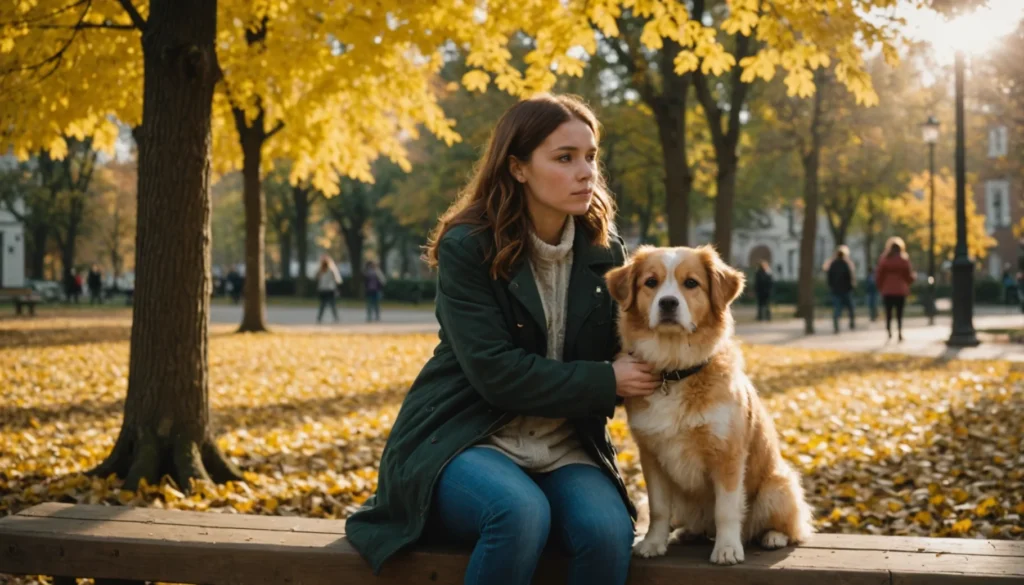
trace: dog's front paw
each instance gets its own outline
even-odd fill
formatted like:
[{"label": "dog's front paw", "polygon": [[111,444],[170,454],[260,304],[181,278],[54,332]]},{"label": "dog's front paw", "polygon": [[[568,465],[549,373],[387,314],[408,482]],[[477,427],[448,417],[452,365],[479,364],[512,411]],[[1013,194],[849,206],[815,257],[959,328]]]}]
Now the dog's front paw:
[{"label": "dog's front paw", "polygon": [[636,544],[633,548],[633,554],[636,556],[647,558],[665,555],[667,548],[667,539],[647,538],[646,536],[642,541]]},{"label": "dog's front paw", "polygon": [[712,563],[720,565],[733,565],[744,561],[744,553],[742,543],[738,541],[729,541],[721,540],[716,542],[710,558]]},{"label": "dog's front paw", "polygon": [[761,544],[763,548],[771,550],[786,547],[789,543],[788,536],[778,531],[770,530],[762,537]]}]

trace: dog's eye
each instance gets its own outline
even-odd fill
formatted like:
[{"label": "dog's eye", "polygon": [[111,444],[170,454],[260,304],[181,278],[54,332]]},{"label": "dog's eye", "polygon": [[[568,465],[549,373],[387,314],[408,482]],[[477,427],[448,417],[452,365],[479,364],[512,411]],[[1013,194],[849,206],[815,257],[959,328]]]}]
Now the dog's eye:
[{"label": "dog's eye", "polygon": [[658,281],[656,277],[649,277],[644,283],[644,285],[650,288],[654,288],[658,285]]},{"label": "dog's eye", "polygon": [[695,280],[691,278],[687,278],[683,283],[685,288],[689,289],[693,289],[699,287],[699,283]]}]

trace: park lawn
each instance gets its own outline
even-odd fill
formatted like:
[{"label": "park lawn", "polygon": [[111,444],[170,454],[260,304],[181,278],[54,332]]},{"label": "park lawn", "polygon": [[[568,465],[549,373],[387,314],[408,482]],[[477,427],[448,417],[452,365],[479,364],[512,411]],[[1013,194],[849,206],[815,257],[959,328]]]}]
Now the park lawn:
[{"label": "park lawn", "polygon": [[[81,473],[99,463],[113,445],[119,427],[128,369],[129,320],[95,317],[0,321],[0,516],[45,501],[125,504],[238,513],[344,518],[374,491],[376,464],[405,391],[433,349],[436,335],[232,334],[230,325],[213,327],[210,348],[210,399],[219,446],[246,470],[247,482],[224,485],[198,484],[190,496],[169,481],[134,492],[122,491],[114,478],[90,478]],[[832,532],[1023,539],[1024,531],[1024,366],[1007,362],[944,361],[887,354],[874,355],[747,346],[747,368],[776,421],[784,454],[803,474],[819,531]],[[621,410],[610,424],[622,468],[634,497],[644,493],[638,458]]]}]

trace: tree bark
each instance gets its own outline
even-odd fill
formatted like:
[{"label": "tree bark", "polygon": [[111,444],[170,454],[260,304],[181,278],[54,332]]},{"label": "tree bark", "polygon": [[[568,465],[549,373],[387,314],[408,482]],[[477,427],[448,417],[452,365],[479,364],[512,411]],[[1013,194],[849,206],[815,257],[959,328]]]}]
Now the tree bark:
[{"label": "tree bark", "polygon": [[29,240],[29,272],[33,278],[43,280],[45,272],[45,261],[49,232],[49,227],[45,225],[39,225],[30,230],[31,237]]},{"label": "tree bark", "polygon": [[715,230],[714,228],[713,242],[719,254],[726,263],[733,264],[732,251],[732,236],[734,224],[735,206],[735,196],[738,165],[738,159],[734,147],[718,158],[718,170],[716,176],[716,194],[714,214]]},{"label": "tree bark", "polygon": [[136,490],[141,481],[156,484],[164,474],[170,474],[180,489],[189,492],[192,479],[238,480],[241,476],[217,449],[211,435],[208,396],[208,335],[211,257],[210,252],[211,223],[210,180],[211,114],[213,90],[220,76],[215,47],[217,2],[205,0],[150,0],[148,22],[140,22],[144,68],[143,122],[136,135],[139,159],[138,194],[137,264],[130,349],[129,379],[122,428],[111,455],[91,473],[102,477],[113,473],[125,478],[124,489]]},{"label": "tree bark", "polygon": [[815,72],[816,89],[810,125],[810,140],[801,157],[804,171],[804,215],[800,246],[800,258],[798,292],[798,315],[803,317],[806,334],[814,334],[814,277],[817,267],[814,262],[814,250],[817,238],[819,199],[819,178],[820,156],[823,141],[822,120],[822,108],[825,79],[820,69]]},{"label": "tree bark", "polygon": [[238,332],[267,332],[265,309],[266,298],[265,287],[266,268],[264,260],[266,215],[265,200],[261,184],[261,153],[265,135],[263,128],[264,117],[262,111],[251,124],[246,122],[244,111],[238,108],[232,108],[243,152],[243,195],[246,231],[245,252],[245,278],[243,288],[243,316]]},{"label": "tree bark", "polygon": [[364,224],[360,224],[356,225],[354,221],[351,228],[342,227],[344,237],[349,256],[352,272],[351,278],[353,283],[353,290],[356,298],[363,298],[364,294],[362,265],[363,251],[365,239],[362,229]]},{"label": "tree bark", "polygon": [[311,204],[311,188],[307,186],[295,185],[292,190],[292,194],[295,213],[295,223],[294,228],[298,261],[298,270],[296,292],[297,296],[301,297],[306,295],[309,288],[309,277],[306,264],[308,259],[308,221]]},{"label": "tree bark", "polygon": [[279,248],[281,268],[281,275],[282,279],[287,280],[291,279],[291,268],[290,266],[292,258],[292,240],[293,236],[292,232],[289,228],[285,227],[278,232],[279,242]]},{"label": "tree bark", "polygon": [[689,200],[693,181],[686,150],[686,97],[690,82],[690,74],[678,76],[671,67],[675,56],[679,51],[679,45],[673,41],[666,40],[662,53],[662,64],[670,67],[665,76],[663,94],[649,99],[648,103],[654,112],[662,151],[665,174],[664,180],[669,242],[669,246],[685,246],[689,244],[689,229],[690,217]]}]

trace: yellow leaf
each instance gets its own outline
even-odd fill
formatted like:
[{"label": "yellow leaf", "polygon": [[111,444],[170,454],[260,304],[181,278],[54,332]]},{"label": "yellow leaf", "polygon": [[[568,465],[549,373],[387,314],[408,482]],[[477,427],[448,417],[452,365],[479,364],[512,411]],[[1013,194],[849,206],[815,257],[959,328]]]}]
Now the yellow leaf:
[{"label": "yellow leaf", "polygon": [[998,506],[998,503],[996,499],[992,497],[989,497],[982,502],[975,508],[975,512],[977,516],[982,517],[987,516],[992,510],[994,508]]},{"label": "yellow leaf", "polygon": [[474,70],[465,74],[462,78],[462,84],[470,91],[477,91],[481,92],[485,91],[490,81],[490,77],[486,72],[479,70]]},{"label": "yellow leaf", "polygon": [[933,518],[930,512],[926,511],[921,511],[914,515],[913,519],[915,523],[922,525],[931,525],[933,522]]},{"label": "yellow leaf", "polygon": [[955,523],[951,528],[951,533],[954,534],[961,535],[965,534],[969,531],[972,526],[972,521],[969,519],[964,519]]}]

